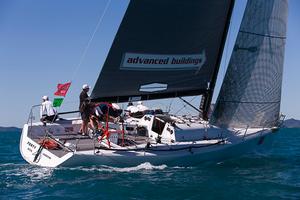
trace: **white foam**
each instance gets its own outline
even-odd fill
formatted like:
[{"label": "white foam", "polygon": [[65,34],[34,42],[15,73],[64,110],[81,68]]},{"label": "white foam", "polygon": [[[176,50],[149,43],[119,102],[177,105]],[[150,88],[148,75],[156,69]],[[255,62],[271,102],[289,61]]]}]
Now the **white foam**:
[{"label": "white foam", "polygon": [[143,171],[148,170],[146,171],[159,170],[163,170],[168,167],[165,164],[156,166],[148,162],[146,162],[139,165],[132,167],[115,167],[107,166],[101,165],[103,166],[84,167],[63,168],[61,168],[59,169],[68,170],[79,170],[89,172],[96,172],[94,171],[103,172],[128,172]]},{"label": "white foam", "polygon": [[24,174],[24,173],[33,181],[38,181],[47,179],[52,176],[53,170],[55,169],[51,168],[47,168],[36,167],[32,168],[26,168],[20,171]]},{"label": "white foam", "polygon": [[5,174],[8,176],[27,177],[31,180],[33,181],[37,181],[45,179],[51,176],[53,171],[53,169],[49,168],[45,168],[34,166],[32,166],[28,164],[18,164],[10,163],[0,164],[0,170],[3,166],[4,169],[2,169],[0,174],[4,173]]},{"label": "white foam", "polygon": [[9,166],[20,166],[25,164],[23,164],[9,163],[2,163],[4,164],[0,164],[0,167],[4,166],[2,167]]},{"label": "white foam", "polygon": [[148,171],[155,170],[162,170],[168,167],[167,166],[167,165],[162,164],[164,165],[155,166],[148,162],[144,162],[146,163],[143,163],[139,165],[134,167],[130,167],[122,168],[111,167],[111,170],[118,172],[130,172],[144,170],[150,170]]},{"label": "white foam", "polygon": [[194,167],[189,167],[179,166],[175,166],[171,168],[176,169],[194,169]]}]

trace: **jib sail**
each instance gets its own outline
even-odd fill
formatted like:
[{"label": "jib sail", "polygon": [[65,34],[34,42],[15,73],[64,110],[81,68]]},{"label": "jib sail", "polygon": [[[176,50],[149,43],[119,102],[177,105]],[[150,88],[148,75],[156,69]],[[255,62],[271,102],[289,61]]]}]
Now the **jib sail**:
[{"label": "jib sail", "polygon": [[233,127],[272,127],[277,125],[280,110],[281,92],[283,66],[286,32],[288,5],[287,0],[249,0],[247,4],[242,22],[227,71],[216,105],[213,115],[210,122],[218,126]]}]

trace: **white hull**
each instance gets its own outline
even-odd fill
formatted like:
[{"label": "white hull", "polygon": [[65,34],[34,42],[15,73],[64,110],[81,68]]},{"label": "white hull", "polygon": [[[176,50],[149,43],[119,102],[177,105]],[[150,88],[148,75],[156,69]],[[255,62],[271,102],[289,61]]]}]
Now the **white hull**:
[{"label": "white hull", "polygon": [[[184,141],[165,144],[158,144],[152,143],[150,148],[146,148],[146,144],[142,144],[128,147],[123,147],[112,144],[111,149],[103,147],[107,144],[104,140],[102,147],[98,148],[92,147],[88,149],[77,148],[68,150],[67,148],[58,156],[50,150],[40,147],[36,140],[31,139],[28,133],[28,125],[26,124],[23,129],[20,144],[20,150],[24,159],[31,164],[46,167],[68,166],[95,165],[122,166],[135,166],[145,162],[149,162],[156,165],[160,164],[177,165],[183,166],[186,165],[196,165],[205,160],[220,161],[224,159],[231,158],[261,147],[267,145],[271,140],[275,134],[271,129],[256,129],[240,130],[237,135],[237,130],[231,131],[224,129],[209,128],[205,130],[208,134],[217,130],[226,134],[223,139],[205,139],[194,141]],[[200,128],[186,131],[193,132],[194,135],[199,133],[205,129],[200,127]],[[58,128],[54,126],[53,131]]]},{"label": "white hull", "polygon": [[[195,165],[199,164],[204,161],[216,161],[216,162],[235,157],[246,153],[262,147],[258,144],[262,136],[256,136],[258,137],[249,138],[244,141],[235,144],[219,145],[211,147],[197,149],[193,148],[190,150],[184,150],[175,152],[162,153],[136,152],[132,151],[124,152],[117,152],[104,150],[94,154],[94,151],[78,152],[74,153],[74,156],[67,160],[66,162],[62,163],[62,166],[94,165],[122,166],[135,166],[147,162],[156,165],[166,164],[172,166],[186,166]],[[270,132],[264,135],[264,139],[269,145],[274,134]],[[267,144],[263,144],[264,147]]]}]

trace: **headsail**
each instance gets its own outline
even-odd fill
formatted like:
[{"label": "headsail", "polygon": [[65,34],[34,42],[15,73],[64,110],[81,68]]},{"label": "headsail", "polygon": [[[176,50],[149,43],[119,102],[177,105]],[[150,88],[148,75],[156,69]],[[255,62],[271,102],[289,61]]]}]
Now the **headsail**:
[{"label": "headsail", "polygon": [[248,0],[245,12],[227,71],[217,102],[211,121],[211,123],[218,126],[235,127],[269,127],[276,126],[279,117],[281,96],[281,90],[283,66],[284,52],[286,36],[286,30],[288,6],[287,0]]},{"label": "headsail", "polygon": [[145,0],[131,0],[127,10],[99,77],[96,83],[91,96],[96,101],[113,101],[118,102],[129,101],[132,96],[138,99],[153,99],[204,94],[207,90],[207,86],[214,78],[219,66],[219,62],[222,52],[233,5],[233,0]]}]

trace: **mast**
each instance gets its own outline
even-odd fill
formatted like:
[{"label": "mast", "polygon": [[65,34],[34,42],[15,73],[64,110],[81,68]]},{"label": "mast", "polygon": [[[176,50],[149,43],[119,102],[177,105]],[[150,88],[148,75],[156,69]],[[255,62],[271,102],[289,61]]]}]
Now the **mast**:
[{"label": "mast", "polygon": [[202,96],[200,106],[199,108],[201,112],[200,113],[201,117],[205,120],[207,121],[209,118],[209,113],[212,99],[215,86],[219,70],[225,45],[228,32],[228,31],[230,24],[232,13],[234,6],[235,0],[233,0],[230,5],[229,12],[229,13],[227,16],[225,28],[223,33],[222,40],[219,53],[217,59],[216,67],[213,73],[212,78],[210,83],[208,83],[208,87],[206,92],[202,94]]}]

